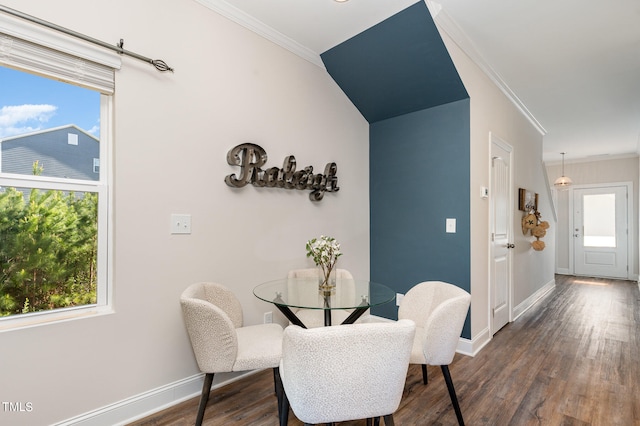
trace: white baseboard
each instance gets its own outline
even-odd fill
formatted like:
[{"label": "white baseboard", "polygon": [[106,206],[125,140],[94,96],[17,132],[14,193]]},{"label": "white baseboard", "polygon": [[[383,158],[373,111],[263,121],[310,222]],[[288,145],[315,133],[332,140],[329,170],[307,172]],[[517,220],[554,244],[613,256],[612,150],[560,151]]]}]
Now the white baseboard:
[{"label": "white baseboard", "polygon": [[[457,352],[465,355],[474,356],[486,345],[491,341],[492,336],[489,328],[484,328],[475,338],[471,339],[460,338],[457,348]],[[516,307],[513,311],[513,317],[512,321],[514,321],[526,311],[532,307],[541,299],[554,289],[556,284],[555,285],[555,279],[548,283]]]},{"label": "white baseboard", "polygon": [[[569,269],[563,268],[557,268],[555,273],[561,275],[574,275]],[[640,275],[636,274],[629,274],[627,278],[626,279],[632,281],[639,281],[640,283]],[[614,279],[624,279],[626,278],[611,278]]]},{"label": "white baseboard", "polygon": [[536,304],[539,300],[545,296],[554,289],[556,284],[554,279],[553,279],[513,309],[513,317],[512,321],[514,321],[520,317],[525,312]]},{"label": "white baseboard", "polygon": [[[52,426],[121,426],[151,415],[192,398],[197,397],[201,394],[203,383],[203,374],[199,374],[156,388],[104,407],[58,423]],[[256,373],[261,370],[257,370],[240,374],[216,384],[211,389],[218,388]]]},{"label": "white baseboard", "polygon": [[476,337],[472,339],[460,338],[457,347],[456,351],[459,353],[470,356],[474,356],[491,340],[491,336],[488,328],[484,328]]}]

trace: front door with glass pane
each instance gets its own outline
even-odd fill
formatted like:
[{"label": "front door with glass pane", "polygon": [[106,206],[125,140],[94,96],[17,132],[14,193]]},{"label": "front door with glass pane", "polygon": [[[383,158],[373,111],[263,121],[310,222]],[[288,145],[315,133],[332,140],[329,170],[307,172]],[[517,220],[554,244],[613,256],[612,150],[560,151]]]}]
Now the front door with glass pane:
[{"label": "front door with glass pane", "polygon": [[573,231],[574,249],[574,271],[576,275],[619,278],[627,278],[628,273],[627,196],[628,186],[614,186],[610,187],[574,189],[574,227]]}]

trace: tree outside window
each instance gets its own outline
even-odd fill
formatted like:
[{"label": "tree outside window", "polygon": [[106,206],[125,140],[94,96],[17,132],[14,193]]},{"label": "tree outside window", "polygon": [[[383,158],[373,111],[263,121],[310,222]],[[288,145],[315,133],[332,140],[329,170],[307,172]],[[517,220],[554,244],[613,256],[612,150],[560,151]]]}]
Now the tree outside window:
[{"label": "tree outside window", "polygon": [[99,227],[105,226],[105,214],[99,214],[101,203],[106,202],[106,185],[98,167],[101,150],[100,139],[101,94],[96,91],[38,76],[22,71],[0,66],[0,317],[97,304],[106,274],[98,260],[98,251],[105,248],[99,241]]}]

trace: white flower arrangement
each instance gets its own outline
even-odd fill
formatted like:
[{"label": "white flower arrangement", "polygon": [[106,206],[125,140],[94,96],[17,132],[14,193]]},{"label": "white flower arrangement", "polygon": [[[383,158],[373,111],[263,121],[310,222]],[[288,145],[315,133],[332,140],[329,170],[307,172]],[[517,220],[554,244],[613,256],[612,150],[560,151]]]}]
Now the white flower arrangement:
[{"label": "white flower arrangement", "polygon": [[337,260],[342,254],[340,250],[340,245],[335,238],[322,235],[320,238],[314,238],[306,242],[307,257],[313,258],[315,264],[321,268],[324,276],[323,285],[327,285],[329,277],[336,264]]}]

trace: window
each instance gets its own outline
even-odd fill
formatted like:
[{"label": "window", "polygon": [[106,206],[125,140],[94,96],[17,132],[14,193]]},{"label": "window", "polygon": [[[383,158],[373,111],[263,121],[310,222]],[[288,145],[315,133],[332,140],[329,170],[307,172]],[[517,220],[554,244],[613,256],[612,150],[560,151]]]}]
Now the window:
[{"label": "window", "polygon": [[[119,59],[79,41],[72,41],[55,33],[7,16],[0,16],[0,321],[12,321],[18,318],[39,318],[43,315],[67,315],[68,309],[85,309],[108,305],[108,223],[109,201],[107,168],[100,168],[100,163],[109,164],[114,69],[119,67]],[[70,56],[70,51],[82,56]]]},{"label": "window", "polygon": [[617,247],[616,236],[616,193],[605,194],[583,195],[583,232],[584,236],[583,241],[584,247],[604,247],[613,248]]},{"label": "window", "polygon": [[68,136],[68,144],[71,145],[78,145],[78,141],[79,139],[77,134],[69,133]]}]

